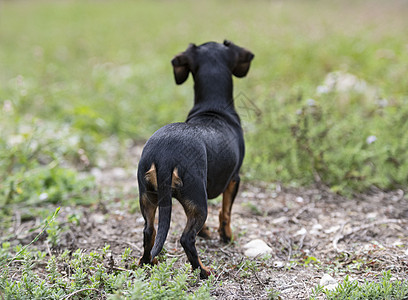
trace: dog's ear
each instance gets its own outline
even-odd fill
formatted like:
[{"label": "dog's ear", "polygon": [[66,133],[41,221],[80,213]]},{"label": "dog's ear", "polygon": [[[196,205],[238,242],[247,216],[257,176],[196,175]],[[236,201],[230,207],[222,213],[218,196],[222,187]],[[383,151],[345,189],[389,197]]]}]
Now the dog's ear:
[{"label": "dog's ear", "polygon": [[190,71],[189,68],[188,63],[188,59],[185,53],[184,52],[177,55],[173,58],[171,62],[173,66],[173,69],[175,80],[177,84],[181,84],[187,80]]},{"label": "dog's ear", "polygon": [[237,77],[244,77],[248,73],[252,59],[254,58],[254,54],[253,54],[249,51],[244,49],[245,51],[245,53],[240,54],[239,57],[238,62],[236,66],[232,71],[233,75],[234,75]]},{"label": "dog's ear", "polygon": [[185,82],[187,79],[190,71],[190,67],[189,56],[191,51],[197,47],[195,44],[190,44],[186,51],[179,54],[174,57],[171,62],[172,63],[175,80],[177,84],[181,84]]},{"label": "dog's ear", "polygon": [[240,47],[236,45],[230,41],[226,40],[224,40],[224,45],[228,47],[233,49],[237,54],[237,60],[235,65],[233,69],[232,70],[232,74],[236,76],[237,77],[244,77],[248,73],[252,59],[254,58],[254,54],[248,50],[244,48]]}]

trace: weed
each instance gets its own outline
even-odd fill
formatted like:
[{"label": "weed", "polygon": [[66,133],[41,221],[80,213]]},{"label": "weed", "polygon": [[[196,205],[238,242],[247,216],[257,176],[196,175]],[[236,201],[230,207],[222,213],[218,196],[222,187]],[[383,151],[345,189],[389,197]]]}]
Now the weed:
[{"label": "weed", "polygon": [[388,271],[383,273],[378,282],[368,282],[366,279],[363,284],[359,284],[357,281],[351,281],[348,276],[333,290],[329,290],[319,285],[315,287],[312,292],[312,299],[316,299],[317,295],[324,294],[327,299],[406,299],[408,296],[408,281],[393,281],[392,276],[390,271]]},{"label": "weed", "polygon": [[259,271],[258,264],[259,264],[258,261],[255,260],[245,259],[238,265],[238,267],[240,271],[240,276],[244,278],[250,278],[254,273]]},{"label": "weed", "polygon": [[266,290],[268,299],[273,300],[281,299],[280,295],[281,293],[273,288],[271,287],[272,288],[267,288]]},{"label": "weed", "polygon": [[[36,299],[49,297],[53,299],[67,297],[74,295],[78,298],[100,296],[101,293],[110,299],[154,299],[158,298],[175,299],[206,299],[211,298],[210,294],[212,287],[213,276],[206,282],[197,282],[198,272],[192,273],[190,264],[186,264],[179,268],[175,267],[176,259],[167,260],[154,267],[139,268],[135,270],[128,270],[121,268],[113,272],[105,265],[103,250],[99,253],[86,253],[79,249],[73,253],[71,257],[62,255],[58,257],[53,256],[46,260],[44,255],[39,256],[34,254],[26,248],[24,252],[19,252],[19,261],[14,263],[15,267],[3,268],[0,274],[0,290],[7,299]],[[46,263],[45,274],[36,273],[34,266],[39,263]],[[125,251],[121,257],[129,256],[129,251]],[[67,269],[69,276],[64,275]]]}]

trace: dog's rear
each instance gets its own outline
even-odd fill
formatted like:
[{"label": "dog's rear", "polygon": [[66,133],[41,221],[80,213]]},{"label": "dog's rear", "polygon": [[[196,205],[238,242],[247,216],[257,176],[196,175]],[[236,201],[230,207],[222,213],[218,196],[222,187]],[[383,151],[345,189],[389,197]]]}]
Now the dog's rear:
[{"label": "dog's rear", "polygon": [[[220,213],[220,224],[219,231],[221,238],[225,241],[231,240],[232,236],[230,225],[231,208],[239,186],[239,172],[244,154],[244,142],[239,118],[235,111],[232,96],[232,74],[238,77],[246,76],[254,54],[225,40],[224,44],[208,43],[198,46],[191,44],[186,51],[176,56],[172,61],[175,79],[177,84],[183,83],[191,72],[194,78],[195,102],[186,122],[170,124],[160,129],[148,140],[143,151],[138,170],[138,177],[141,211],[145,220],[144,235],[144,251],[140,263],[155,263],[155,257],[162,249],[170,226],[172,197],[177,198],[182,205],[187,216],[187,223],[180,240],[182,245],[193,268],[201,268],[200,274],[202,278],[207,278],[209,271],[199,260],[195,244],[196,235],[201,231],[202,235],[209,235],[205,230],[205,223],[207,216],[207,199],[216,197],[223,192],[223,203]],[[154,226],[155,213],[159,206],[159,219],[157,235]]]}]

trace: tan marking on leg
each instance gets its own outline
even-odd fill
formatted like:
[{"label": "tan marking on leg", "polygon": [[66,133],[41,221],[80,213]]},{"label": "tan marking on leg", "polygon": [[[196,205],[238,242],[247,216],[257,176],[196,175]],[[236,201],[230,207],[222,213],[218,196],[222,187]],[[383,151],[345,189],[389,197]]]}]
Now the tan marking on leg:
[{"label": "tan marking on leg", "polygon": [[[192,201],[185,200],[181,202],[187,216],[187,223],[185,227],[182,235],[180,239],[181,244],[193,269],[200,268],[200,277],[204,279],[208,277],[210,273],[209,269],[205,267],[199,259],[196,247],[196,238],[197,232],[202,229],[205,223],[207,216],[207,207],[203,207]],[[203,203],[206,205],[206,202]]]},{"label": "tan marking on leg", "polygon": [[[145,193],[141,197],[141,208],[143,216],[145,220],[145,227],[143,235],[143,245],[144,251],[142,256],[139,261],[139,265],[150,263],[157,264],[157,260],[154,259],[151,263],[151,257],[150,252],[153,247],[156,235],[156,231],[154,226],[155,216],[157,205],[153,204],[151,199]],[[145,230],[149,227],[151,231],[151,235],[146,233]]]},{"label": "tan marking on leg", "polygon": [[157,184],[157,175],[156,168],[154,164],[155,163],[152,163],[151,168],[145,173],[145,177],[144,177],[146,181],[152,185],[155,190],[157,190],[158,185]]},{"label": "tan marking on leg", "polygon": [[204,266],[199,257],[198,260],[200,267],[201,271],[200,269],[200,277],[203,279],[207,279],[211,274],[211,269],[208,267]]},{"label": "tan marking on leg", "polygon": [[172,188],[177,188],[183,186],[183,183],[181,179],[178,174],[178,170],[176,167],[173,171],[172,176],[172,185],[171,183]]},{"label": "tan marking on leg", "polygon": [[235,198],[236,190],[236,186],[237,182],[233,180],[231,180],[231,181],[227,187],[227,188],[223,194],[222,207],[219,214],[219,220],[220,224],[218,230],[221,238],[226,242],[228,242],[232,240],[232,231],[230,225],[231,213],[231,209],[233,198],[234,196]]}]

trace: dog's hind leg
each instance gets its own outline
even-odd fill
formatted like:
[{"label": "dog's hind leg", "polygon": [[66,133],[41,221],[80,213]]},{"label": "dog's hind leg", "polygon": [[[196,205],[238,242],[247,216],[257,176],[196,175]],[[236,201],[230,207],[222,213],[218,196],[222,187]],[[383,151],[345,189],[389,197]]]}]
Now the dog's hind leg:
[{"label": "dog's hind leg", "polygon": [[157,207],[157,195],[152,193],[146,194],[148,193],[140,193],[140,206],[143,217],[145,221],[143,236],[144,236],[143,241],[144,252],[139,262],[140,265],[143,264],[157,263],[157,260],[151,261],[151,251],[153,247],[156,235],[156,231],[154,225],[155,215]]},{"label": "dog's hind leg", "polygon": [[187,216],[187,223],[181,237],[180,242],[184,249],[188,259],[194,269],[200,268],[200,277],[204,279],[208,278],[210,272],[208,268],[204,266],[198,256],[195,244],[196,242],[196,237],[204,225],[207,217],[207,202],[205,188],[201,193],[197,192],[196,197],[200,197],[200,199],[193,199],[189,200],[181,201]]},{"label": "dog's hind leg", "polygon": [[227,243],[232,240],[232,232],[230,224],[231,218],[231,209],[239,188],[240,178],[238,175],[231,180],[223,194],[222,207],[219,214],[219,221],[220,223],[218,231],[222,240]]}]

